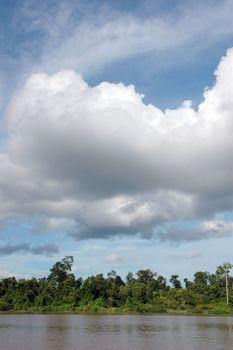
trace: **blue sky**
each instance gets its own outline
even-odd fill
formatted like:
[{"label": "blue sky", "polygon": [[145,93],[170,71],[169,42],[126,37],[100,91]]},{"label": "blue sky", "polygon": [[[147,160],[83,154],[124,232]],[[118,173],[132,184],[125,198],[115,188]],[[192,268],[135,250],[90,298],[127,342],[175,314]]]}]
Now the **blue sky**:
[{"label": "blue sky", "polygon": [[196,270],[214,271],[215,267],[224,261],[233,261],[231,249],[233,228],[232,137],[233,123],[233,47],[232,1],[139,1],[40,1],[1,1],[0,22],[0,164],[0,276],[42,276],[47,274],[52,264],[66,255],[75,255],[75,273],[82,276],[115,270],[121,274],[147,267],[167,277],[174,273],[191,278]]}]

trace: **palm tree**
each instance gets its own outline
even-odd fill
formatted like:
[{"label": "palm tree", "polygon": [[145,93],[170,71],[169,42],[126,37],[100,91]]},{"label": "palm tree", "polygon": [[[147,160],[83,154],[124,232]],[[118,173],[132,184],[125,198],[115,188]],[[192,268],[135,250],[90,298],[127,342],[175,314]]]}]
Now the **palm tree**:
[{"label": "palm tree", "polygon": [[226,298],[227,306],[229,303],[229,299],[228,282],[228,275],[230,271],[230,270],[233,266],[232,264],[228,262],[224,262],[223,264],[218,266],[216,271],[216,275],[223,277],[224,275],[225,279],[226,293]]}]

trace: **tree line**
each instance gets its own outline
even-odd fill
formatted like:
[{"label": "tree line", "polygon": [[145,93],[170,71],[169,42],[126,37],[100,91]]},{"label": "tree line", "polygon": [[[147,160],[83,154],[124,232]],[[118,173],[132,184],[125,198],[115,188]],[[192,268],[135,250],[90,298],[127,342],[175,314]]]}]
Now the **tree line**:
[{"label": "tree line", "polygon": [[192,282],[185,278],[182,284],[177,274],[172,275],[168,281],[164,277],[149,269],[142,269],[135,273],[129,272],[124,280],[114,271],[110,271],[105,278],[103,274],[87,277],[86,279],[76,278],[72,272],[73,256],[67,256],[53,265],[48,276],[43,278],[17,279],[13,277],[5,278],[0,281],[0,311],[66,311],[89,312],[184,312],[218,313],[233,312],[233,278],[229,274],[232,264],[224,263],[217,268],[214,274],[204,271],[195,272]]}]

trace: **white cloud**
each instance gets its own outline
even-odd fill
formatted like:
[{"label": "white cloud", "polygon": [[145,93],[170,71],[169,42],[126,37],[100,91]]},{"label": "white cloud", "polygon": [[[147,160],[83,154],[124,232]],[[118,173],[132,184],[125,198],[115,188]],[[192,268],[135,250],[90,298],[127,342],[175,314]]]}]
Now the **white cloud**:
[{"label": "white cloud", "polygon": [[114,253],[109,253],[104,259],[103,261],[106,263],[117,264],[126,264],[135,263],[139,261],[139,258],[134,256],[134,257],[129,258],[125,258],[118,254]]},{"label": "white cloud", "polygon": [[208,238],[220,238],[226,236],[231,236],[233,233],[233,221],[229,220],[219,220],[215,219],[213,220],[209,220],[203,221],[195,225],[189,225],[189,227],[173,225],[172,226],[165,228],[161,233],[158,229],[157,235],[163,240],[167,240],[166,239],[178,242],[179,241],[195,241]]},{"label": "white cloud", "polygon": [[32,277],[28,275],[17,274],[6,270],[2,270],[0,273],[0,280],[3,279],[8,278],[12,278],[14,276],[17,280],[20,279],[29,279]]},{"label": "white cloud", "polygon": [[124,263],[124,259],[120,256],[114,253],[110,253],[112,254],[108,254],[104,259],[104,262],[109,263]]},{"label": "white cloud", "polygon": [[[24,45],[30,48],[35,62],[36,57],[39,68],[51,72],[55,72],[62,68],[73,68],[86,75],[90,75],[109,64],[138,55],[153,53],[154,69],[167,61],[171,64],[180,64],[195,57],[195,53],[215,43],[219,42],[233,34],[233,28],[231,15],[233,8],[232,0],[219,1],[212,1],[183,2],[181,7],[172,6],[171,11],[168,7],[166,14],[151,13],[149,17],[145,18],[139,14],[115,11],[112,6],[105,7],[98,4],[98,6],[88,4],[84,1],[66,3],[57,1],[55,7],[36,2],[26,2],[19,10],[20,15],[15,25],[17,29],[19,24],[26,34],[31,33]],[[36,45],[32,44],[31,36],[36,33],[39,39]],[[28,58],[29,52],[24,49],[22,53],[24,60]]]},{"label": "white cloud", "polygon": [[[0,219],[24,215],[41,215],[48,228],[53,229],[71,226],[70,235],[76,238],[105,237],[121,234],[135,235],[139,233],[146,238],[156,233],[160,238],[172,239],[177,232],[171,233],[162,225],[176,220],[201,219],[212,216],[225,210],[232,211],[233,203],[232,157],[233,143],[233,49],[229,49],[226,57],[222,59],[216,72],[216,83],[213,88],[205,91],[204,102],[195,111],[189,102],[184,102],[180,108],[163,112],[155,106],[143,104],[141,95],[136,93],[134,87],[104,82],[92,88],[88,86],[81,76],[70,70],[64,70],[50,76],[46,74],[36,74],[30,77],[25,86],[12,100],[8,113],[8,125],[10,137],[0,152]],[[194,236],[189,232],[182,231],[181,236],[175,239],[187,239]],[[198,238],[214,235],[213,229],[208,235],[203,230]]]},{"label": "white cloud", "polygon": [[183,251],[185,252],[181,252],[171,255],[172,258],[190,260],[202,257],[202,256],[201,252],[197,251]]},{"label": "white cloud", "polygon": [[76,223],[75,219],[64,218],[60,217],[43,217],[45,218],[40,218],[36,220],[36,225],[32,226],[32,230],[31,232],[36,235],[44,232],[44,233],[48,231],[55,231],[66,232],[76,225]]},{"label": "white cloud", "polygon": [[206,234],[218,236],[222,236],[227,234],[229,235],[233,233],[233,221],[214,220],[212,221],[205,221],[201,223],[199,227],[201,232],[205,232]]}]

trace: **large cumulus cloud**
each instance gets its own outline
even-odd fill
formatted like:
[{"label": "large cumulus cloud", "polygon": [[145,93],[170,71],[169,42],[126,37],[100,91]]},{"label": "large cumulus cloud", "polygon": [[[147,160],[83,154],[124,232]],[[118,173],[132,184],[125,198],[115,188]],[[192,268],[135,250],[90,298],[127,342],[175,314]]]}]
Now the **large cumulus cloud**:
[{"label": "large cumulus cloud", "polygon": [[[41,216],[50,229],[52,222],[59,229],[59,222],[74,238],[106,237],[118,234],[140,234],[146,237],[156,235],[161,238],[196,239],[193,230],[178,234],[170,231],[172,227],[166,228],[175,221],[192,219],[213,222],[215,215],[225,211],[232,212],[233,202],[233,164],[232,160],[233,138],[233,49],[230,49],[220,63],[215,73],[216,77],[215,85],[204,92],[204,99],[196,111],[187,100],[179,109],[162,111],[155,106],[143,104],[143,96],[137,93],[134,87],[104,82],[94,87],[88,86],[81,76],[70,70],[61,71],[51,76],[44,74],[32,75],[23,88],[12,100],[8,111],[7,124],[9,137],[0,152],[0,215],[2,220],[23,215],[32,215]],[[198,239],[209,236],[198,225],[197,235]]]}]

